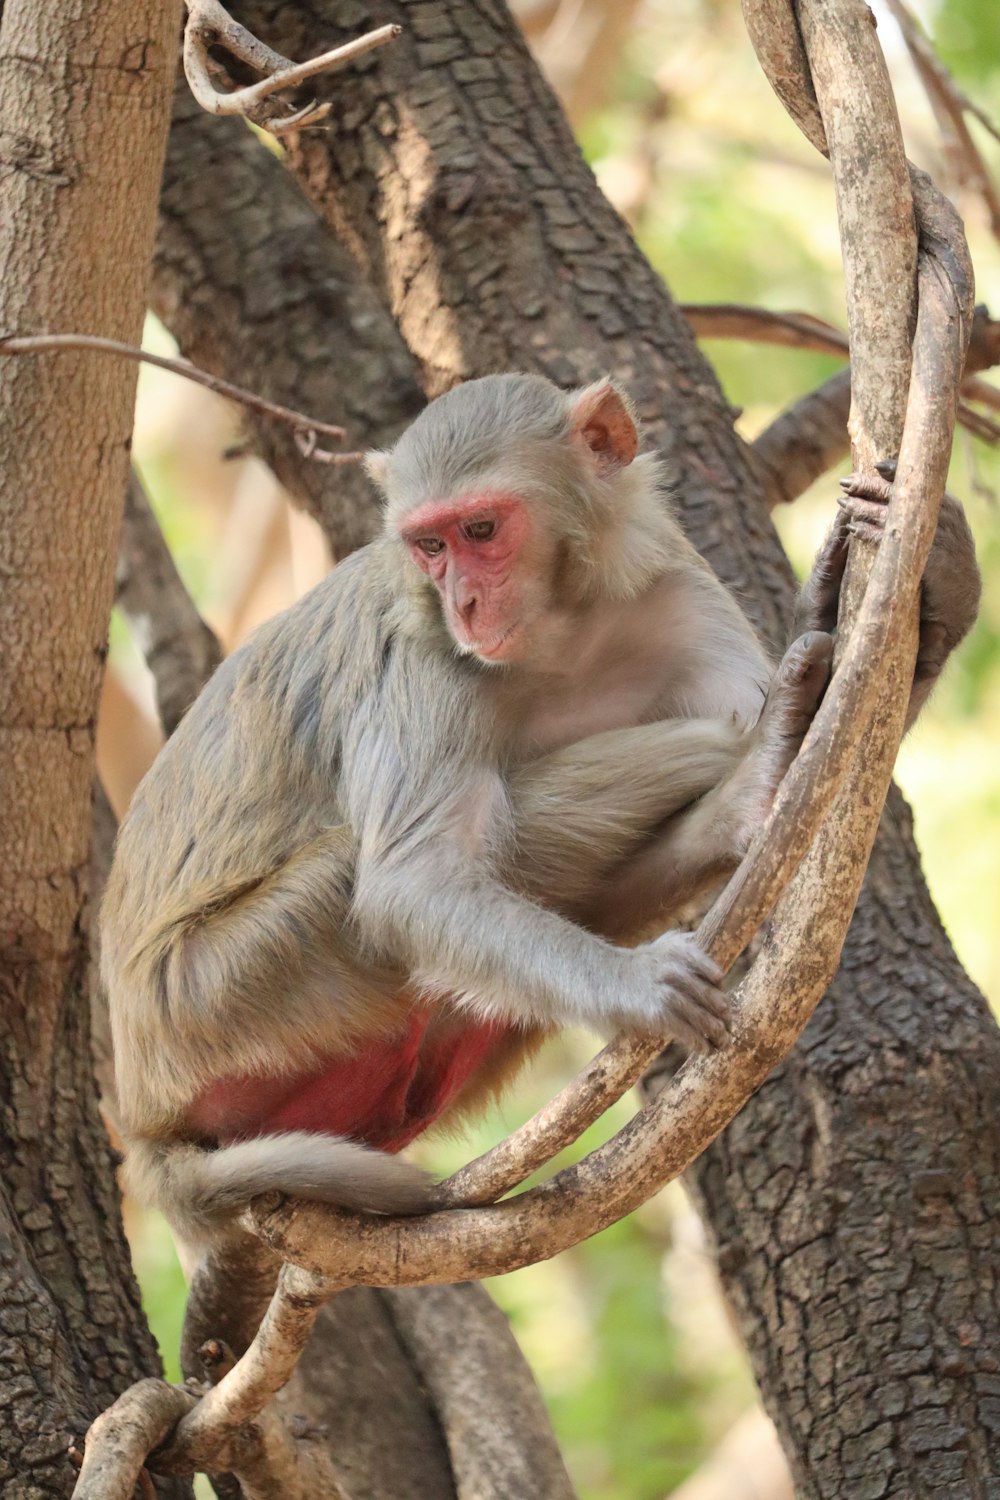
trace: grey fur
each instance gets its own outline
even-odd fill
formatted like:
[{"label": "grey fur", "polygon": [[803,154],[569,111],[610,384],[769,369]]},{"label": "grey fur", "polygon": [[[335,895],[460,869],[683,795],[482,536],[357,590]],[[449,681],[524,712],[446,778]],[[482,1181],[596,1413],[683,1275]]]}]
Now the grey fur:
[{"label": "grey fur", "polygon": [[229,1220],[254,1196],[277,1190],[363,1212],[414,1214],[427,1209],[432,1185],[431,1176],[407,1160],[333,1137],[294,1131],[240,1143],[214,1152],[191,1145],[155,1145],[147,1141],[136,1142],[129,1151],[126,1170],[127,1187],[140,1201],[161,1198],[181,1208],[178,1216],[188,1240],[206,1239],[226,1230]]}]

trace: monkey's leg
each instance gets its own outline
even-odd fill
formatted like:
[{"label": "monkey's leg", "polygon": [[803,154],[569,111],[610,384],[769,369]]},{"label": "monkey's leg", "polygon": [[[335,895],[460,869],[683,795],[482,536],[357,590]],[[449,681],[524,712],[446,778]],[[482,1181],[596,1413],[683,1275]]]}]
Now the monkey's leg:
[{"label": "monkey's leg", "polygon": [[734,773],[745,753],[746,732],[734,721],[674,719],[598,734],[519,768],[511,778],[510,791],[516,841],[510,882],[546,904],[571,913],[592,894],[598,883],[651,835],[659,825]]},{"label": "monkey's leg", "polygon": [[612,937],[634,936],[666,918],[738,864],[784,773],[797,752],[827,682],[833,647],[831,636],[813,631],[794,642],[777,668],[759,722],[744,740],[744,752],[737,768],[690,807],[670,818],[652,841],[632,857],[624,860],[583,905],[582,918],[595,930]]},{"label": "monkey's leg", "polygon": [[398,993],[404,976],[362,953],[350,918],[357,846],[350,827],[334,826],[296,850],[275,870],[205,916],[196,911],[174,927],[168,961],[161,965],[165,1007],[171,1016],[183,1017],[194,1072],[272,1071],[271,1061],[277,1055],[288,1071],[303,1065],[319,1051],[343,1051],[361,1038],[375,1036],[398,1020]]}]

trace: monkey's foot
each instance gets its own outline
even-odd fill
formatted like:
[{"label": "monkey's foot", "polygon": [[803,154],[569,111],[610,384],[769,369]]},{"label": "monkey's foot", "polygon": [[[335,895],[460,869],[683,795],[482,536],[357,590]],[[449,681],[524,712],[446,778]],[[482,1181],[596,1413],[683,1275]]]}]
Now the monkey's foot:
[{"label": "monkey's foot", "polygon": [[837,500],[846,520],[845,530],[851,535],[855,535],[877,544],[883,535],[886,509],[892,493],[892,484],[896,470],[896,460],[884,460],[876,465],[877,474],[853,473],[839,482],[845,494]]},{"label": "monkey's foot", "polygon": [[738,851],[743,853],[769,809],[778,785],[796,755],[821,699],[829,678],[834,648],[833,636],[824,631],[808,631],[790,645],[774,674],[759,721],[752,732],[756,742],[738,775],[744,779],[744,799],[736,842]]},{"label": "monkey's foot", "polygon": [[788,648],[774,675],[755,733],[759,736],[760,748],[773,751],[782,761],[780,776],[791,762],[812,720],[828,681],[833,657],[834,643],[832,635],[821,631],[809,631],[800,636]]}]

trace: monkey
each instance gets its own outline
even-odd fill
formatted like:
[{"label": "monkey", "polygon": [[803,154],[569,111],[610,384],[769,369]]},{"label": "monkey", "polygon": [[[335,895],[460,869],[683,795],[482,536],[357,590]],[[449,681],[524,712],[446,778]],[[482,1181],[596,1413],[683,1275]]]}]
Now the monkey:
[{"label": "monkey", "polygon": [[159,1205],[188,1240],[229,1233],[237,1210],[271,1188],[370,1212],[422,1212],[434,1199],[428,1177],[396,1154],[425,1129],[483,1106],[554,1027],[580,1021],[603,1033],[627,1026],[673,1035],[694,1051],[725,1046],[731,1017],[719,970],[689,934],[675,931],[625,947],[740,859],[804,733],[827,680],[849,510],[821,555],[799,619],[805,628],[775,669],[735,600],[689,543],[665,500],[657,457],[640,451],[636,414],[611,379],[566,394],[539,376],[504,375],[468,382],[431,403],[388,452],[369,455],[367,468],[385,497],[383,533],[222,663],[139,787],[121,829],[102,911],[102,970],[110,1006],[128,1183],[137,1196]]}]

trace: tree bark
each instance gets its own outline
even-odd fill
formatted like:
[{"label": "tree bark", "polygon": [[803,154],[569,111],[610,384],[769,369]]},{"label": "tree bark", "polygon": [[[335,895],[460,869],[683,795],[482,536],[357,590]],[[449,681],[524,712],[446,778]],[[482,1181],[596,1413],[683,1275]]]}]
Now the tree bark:
[{"label": "tree bark", "polygon": [[[989,1250],[1000,1187],[1000,1038],[987,1007],[955,959],[922,882],[908,815],[893,797],[836,982],[798,1048],[691,1175],[692,1186],[718,1240],[722,1278],[736,1308],[762,1390],[791,1460],[799,1493],[804,1496],[993,1496],[999,1479],[1000,1305]],[[244,0],[238,18],[287,53],[306,56],[366,25],[401,22],[407,33],[359,74],[323,82],[317,92],[334,101],[328,134],[302,137],[289,151],[292,167],[324,216],[352,248],[397,320],[431,391],[497,369],[522,367],[570,384],[613,369],[635,394],[650,435],[676,468],[681,513],[693,539],[774,642],[793,596],[790,572],[765,515],[765,500],[717,385],[666,293],[599,192],[507,14],[494,0],[383,0],[372,6]]]},{"label": "tree bark", "polygon": [[[6,1025],[0,1064],[0,1171],[0,1300],[4,1351],[0,1380],[0,1486],[8,1499],[69,1494],[75,1476],[68,1449],[80,1445],[90,1420],[137,1377],[158,1369],[156,1349],[143,1320],[122,1229],[107,1139],[99,1117],[91,1067],[87,1001],[87,867],[95,720],[113,586],[114,554],[128,463],[136,368],[82,355],[0,360],[0,548],[0,639],[0,776],[6,813],[0,824],[0,1006]],[[78,0],[57,6],[7,0],[0,25],[0,265],[0,327],[14,331],[83,329],[135,342],[140,336],[177,38],[178,9],[155,0]]]}]

